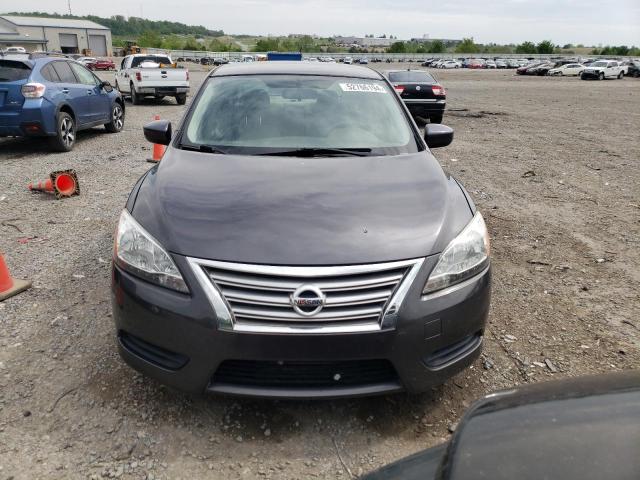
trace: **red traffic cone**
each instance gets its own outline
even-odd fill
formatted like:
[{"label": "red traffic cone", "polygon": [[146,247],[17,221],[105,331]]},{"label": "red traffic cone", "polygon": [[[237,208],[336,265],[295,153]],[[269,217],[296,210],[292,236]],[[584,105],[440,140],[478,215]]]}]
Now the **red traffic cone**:
[{"label": "red traffic cone", "polygon": [[10,274],[1,252],[0,255],[0,302],[23,291],[31,287],[31,282],[21,280],[13,279]]},{"label": "red traffic cone", "polygon": [[[166,147],[165,145],[158,144],[154,144],[153,147],[153,154],[152,158],[147,160],[147,162],[154,163],[155,163],[159,162],[164,154]],[[161,120],[160,115],[155,115],[153,120]]]},{"label": "red traffic cone", "polygon": [[28,185],[28,189],[32,191],[40,191],[55,194],[57,199],[73,196],[79,194],[79,184],[76,172],[73,169],[68,170],[52,172],[49,177],[49,179],[41,181],[36,184],[32,183]]}]

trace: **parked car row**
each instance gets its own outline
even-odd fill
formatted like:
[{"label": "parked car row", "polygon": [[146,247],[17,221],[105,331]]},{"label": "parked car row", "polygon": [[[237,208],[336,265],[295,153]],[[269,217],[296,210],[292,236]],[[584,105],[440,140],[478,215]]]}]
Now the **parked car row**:
[{"label": "parked car row", "polygon": [[620,79],[629,74],[636,77],[640,75],[639,62],[622,62],[615,60],[597,60],[586,64],[574,62],[570,63],[565,63],[561,61],[553,62],[539,62],[533,63],[519,67],[516,71],[517,75],[556,76],[575,76],[585,80],[588,79],[594,79],[603,80],[607,78],[615,78]]},{"label": "parked car row", "polygon": [[530,62],[525,59],[499,59],[471,58],[443,59],[437,58],[435,59],[428,59],[422,63],[422,66],[445,69],[456,68],[485,69],[498,69],[517,68]]}]

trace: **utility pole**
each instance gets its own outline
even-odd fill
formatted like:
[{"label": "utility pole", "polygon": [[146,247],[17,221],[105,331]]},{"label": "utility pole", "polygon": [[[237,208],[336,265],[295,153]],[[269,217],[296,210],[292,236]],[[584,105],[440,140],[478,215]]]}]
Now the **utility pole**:
[{"label": "utility pole", "polygon": [[69,15],[72,15],[71,4],[71,0],[67,0],[68,4],[68,7]]}]

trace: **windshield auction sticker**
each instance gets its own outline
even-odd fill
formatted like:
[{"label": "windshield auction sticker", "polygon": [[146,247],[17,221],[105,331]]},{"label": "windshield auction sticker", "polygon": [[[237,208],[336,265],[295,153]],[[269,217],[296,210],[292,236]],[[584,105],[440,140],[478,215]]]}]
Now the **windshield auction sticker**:
[{"label": "windshield auction sticker", "polygon": [[387,93],[383,86],[375,84],[348,83],[340,83],[341,89],[346,92],[357,92],[380,93]]}]

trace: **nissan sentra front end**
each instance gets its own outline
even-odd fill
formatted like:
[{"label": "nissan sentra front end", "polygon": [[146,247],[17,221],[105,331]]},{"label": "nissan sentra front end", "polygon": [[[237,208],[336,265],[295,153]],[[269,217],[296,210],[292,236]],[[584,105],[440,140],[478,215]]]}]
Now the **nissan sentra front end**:
[{"label": "nissan sentra front end", "polygon": [[[425,391],[470,365],[480,352],[489,309],[491,276],[489,236],[483,219],[462,187],[443,171],[431,155],[392,86],[377,73],[358,67],[278,63],[271,65],[221,67],[205,83],[186,115],[183,130],[173,135],[168,122],[155,122],[144,131],[148,138],[170,144],[162,161],[138,182],[120,219],[115,238],[112,286],[113,311],[120,354],[129,365],[166,384],[185,391],[288,398],[322,398]],[[426,142],[433,148],[449,144],[453,131],[438,124],[426,128]],[[227,98],[233,98],[236,109],[223,118]],[[306,125],[317,120],[310,111],[330,122]],[[365,134],[370,146],[361,144]],[[368,134],[360,127],[367,122]]]}]

